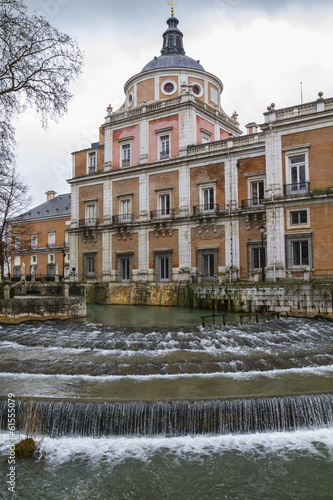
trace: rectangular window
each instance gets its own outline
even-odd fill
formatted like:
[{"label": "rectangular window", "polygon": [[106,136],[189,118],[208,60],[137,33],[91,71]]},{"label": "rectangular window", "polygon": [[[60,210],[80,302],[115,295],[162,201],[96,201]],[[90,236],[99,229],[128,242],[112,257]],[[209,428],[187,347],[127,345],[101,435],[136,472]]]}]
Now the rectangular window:
[{"label": "rectangular window", "polygon": [[170,263],[169,261],[169,257],[160,257],[160,280],[163,281],[167,281],[170,279],[169,268]]},{"label": "rectangular window", "polygon": [[255,247],[257,248],[252,248],[252,269],[255,270],[261,270],[263,266],[266,267],[265,248]]},{"label": "rectangular window", "polygon": [[53,232],[48,232],[48,247],[54,247],[55,245],[55,231],[51,231]]},{"label": "rectangular window", "polygon": [[94,254],[90,254],[92,255],[85,255],[84,258],[84,275],[87,277],[94,277],[96,274],[96,255]]},{"label": "rectangular window", "polygon": [[36,249],[38,246],[38,234],[31,234],[31,249]]},{"label": "rectangular window", "polygon": [[96,224],[96,204],[94,203],[88,203],[90,204],[86,204],[85,211],[86,209],[86,224],[91,225],[92,225]]},{"label": "rectangular window", "polygon": [[156,281],[170,281],[172,277],[172,251],[168,252],[155,252],[155,277]]},{"label": "rectangular window", "polygon": [[203,276],[209,278],[214,277],[215,269],[214,263],[215,257],[213,253],[211,254],[206,254],[202,255],[203,263],[202,261]]},{"label": "rectangular window", "polygon": [[296,241],[292,242],[292,252],[293,266],[308,266],[309,264],[309,249],[308,242],[309,241],[306,240],[302,241]]},{"label": "rectangular window", "polygon": [[55,265],[53,264],[48,264],[47,267],[47,273],[48,277],[54,277],[55,275]]},{"label": "rectangular window", "polygon": [[88,173],[91,174],[95,172],[96,172],[96,163],[97,165],[96,156],[96,152],[92,152],[88,154]]},{"label": "rectangular window", "polygon": [[132,220],[131,207],[131,198],[122,198],[124,199],[120,199],[120,216],[119,218],[120,222],[128,222]]},{"label": "rectangular window", "polygon": [[15,250],[21,250],[21,239],[22,241],[21,235],[15,235],[14,240],[14,246]]},{"label": "rectangular window", "polygon": [[300,211],[294,211],[290,212],[290,224],[293,225],[307,224],[308,220],[307,219],[307,210],[302,210]]},{"label": "rectangular window", "polygon": [[132,258],[133,260],[132,252],[131,252],[120,255],[118,254],[116,255],[117,269],[117,281],[124,282],[128,282],[131,280],[132,268]]},{"label": "rectangular window", "polygon": [[303,234],[286,235],[287,249],[287,268],[291,269],[295,268],[299,268],[312,267],[312,234]]},{"label": "rectangular window", "polygon": [[122,165],[123,167],[130,166],[131,160],[131,148],[130,144],[125,144],[121,146],[122,150]]},{"label": "rectangular window", "polygon": [[130,279],[130,259],[128,258],[121,258],[120,260],[121,276],[121,280],[124,281],[129,281]]},{"label": "rectangular window", "polygon": [[304,190],[306,186],[305,155],[298,155],[300,156],[290,157],[290,166],[291,180],[292,188],[291,186],[292,191],[297,191]]},{"label": "rectangular window", "polygon": [[264,180],[260,180],[258,181],[251,182],[251,201],[253,206],[260,205],[264,197]]},{"label": "rectangular window", "polygon": [[48,254],[48,264],[54,264],[55,262],[55,254]]},{"label": "rectangular window", "polygon": [[165,216],[170,215],[170,194],[168,193],[164,194],[159,195],[159,206],[160,214],[161,216]]},{"label": "rectangular window", "polygon": [[197,267],[199,275],[209,280],[214,280],[218,269],[218,248],[208,248],[206,249],[197,249]]},{"label": "rectangular window", "polygon": [[37,264],[37,255],[32,255],[31,258],[31,265]]},{"label": "rectangular window", "polygon": [[170,157],[170,136],[168,135],[163,135],[162,137],[161,135],[159,139],[160,143],[160,159],[166,159]]},{"label": "rectangular window", "polygon": [[203,188],[201,192],[202,196],[202,202],[203,210],[206,211],[210,211],[214,210],[214,191],[215,191],[213,187],[208,187],[210,188]]},{"label": "rectangular window", "polygon": [[65,231],[65,247],[69,247],[69,232],[67,231]]},{"label": "rectangular window", "polygon": [[20,277],[21,271],[21,267],[19,266],[14,266],[14,277],[16,278]]}]

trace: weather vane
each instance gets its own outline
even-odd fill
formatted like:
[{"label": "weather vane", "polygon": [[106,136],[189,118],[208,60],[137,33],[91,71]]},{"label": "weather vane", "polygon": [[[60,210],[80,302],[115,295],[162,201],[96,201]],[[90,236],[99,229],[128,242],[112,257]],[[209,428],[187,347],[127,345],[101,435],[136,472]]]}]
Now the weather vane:
[{"label": "weather vane", "polygon": [[171,6],[171,15],[174,16],[174,6],[177,5],[173,0],[168,0],[167,3],[167,4]]}]

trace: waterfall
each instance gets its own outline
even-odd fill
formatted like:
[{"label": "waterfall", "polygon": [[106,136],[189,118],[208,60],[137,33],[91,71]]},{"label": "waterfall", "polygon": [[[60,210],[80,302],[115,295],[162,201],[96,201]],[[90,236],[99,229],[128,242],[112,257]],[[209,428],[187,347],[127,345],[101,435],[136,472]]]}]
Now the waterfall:
[{"label": "waterfall", "polygon": [[[187,401],[143,403],[137,402],[95,404],[91,403],[49,402],[20,402],[16,412],[17,416],[17,429],[19,415],[36,412],[40,431],[52,437],[67,436],[140,436],[178,436],[204,434],[212,434],[216,435],[282,431],[293,431],[306,428],[329,427],[333,422],[333,394],[323,394],[321,395],[312,395],[215,401]],[[6,430],[7,412],[7,401],[0,401],[0,423],[2,431]]]}]

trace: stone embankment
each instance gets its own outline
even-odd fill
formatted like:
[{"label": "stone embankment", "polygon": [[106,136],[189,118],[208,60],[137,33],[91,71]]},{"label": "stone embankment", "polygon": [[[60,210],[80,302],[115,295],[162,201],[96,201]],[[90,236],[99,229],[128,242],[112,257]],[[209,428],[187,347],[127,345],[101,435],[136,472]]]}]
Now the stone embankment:
[{"label": "stone embankment", "polygon": [[0,289],[0,323],[7,324],[54,319],[69,319],[82,317],[86,316],[86,304],[85,289],[83,286],[66,284],[62,285],[58,283],[38,284],[36,283],[32,284],[21,282],[14,288],[6,285]]},{"label": "stone embankment", "polygon": [[98,283],[88,286],[87,298],[88,303],[101,304],[107,304],[183,306],[189,306],[239,312],[273,312],[288,316],[313,317],[320,316],[333,319],[333,282],[319,283],[313,282],[296,281],[292,282],[250,283],[196,284],[174,283],[131,283],[127,284],[115,283]]}]

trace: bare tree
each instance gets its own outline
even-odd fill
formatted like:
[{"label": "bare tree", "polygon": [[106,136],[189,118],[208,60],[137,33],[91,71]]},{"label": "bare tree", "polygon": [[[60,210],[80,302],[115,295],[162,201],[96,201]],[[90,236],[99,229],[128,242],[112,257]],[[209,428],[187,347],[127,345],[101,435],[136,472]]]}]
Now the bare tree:
[{"label": "bare tree", "polygon": [[28,208],[31,202],[28,192],[28,188],[21,178],[14,165],[3,179],[3,182],[0,189],[0,267],[4,268],[5,264],[9,267],[9,258],[12,252],[13,244],[13,239],[15,235],[20,235],[21,241],[21,251],[28,247],[30,234],[29,225],[24,217],[20,217]]},{"label": "bare tree", "polygon": [[67,35],[62,33],[44,18],[36,15],[28,16],[26,7],[22,0],[0,0],[0,45],[1,49],[0,68],[0,105],[6,113],[8,118],[24,110],[27,105],[32,106],[41,117],[44,127],[48,118],[57,119],[66,113],[72,95],[69,90],[69,83],[80,74],[82,62],[82,54],[76,42]]},{"label": "bare tree", "polygon": [[40,116],[43,128],[47,126],[48,119],[57,120],[66,113],[72,96],[69,90],[69,84],[80,74],[82,65],[82,54],[75,40],[64,34],[54,27],[43,17],[35,15],[28,15],[27,8],[23,0],[0,0],[0,256],[7,244],[4,240],[6,224],[20,208],[21,212],[26,209],[27,193],[27,187],[17,173],[15,165],[15,130],[12,124],[13,117],[22,112],[28,107],[34,109]]}]

